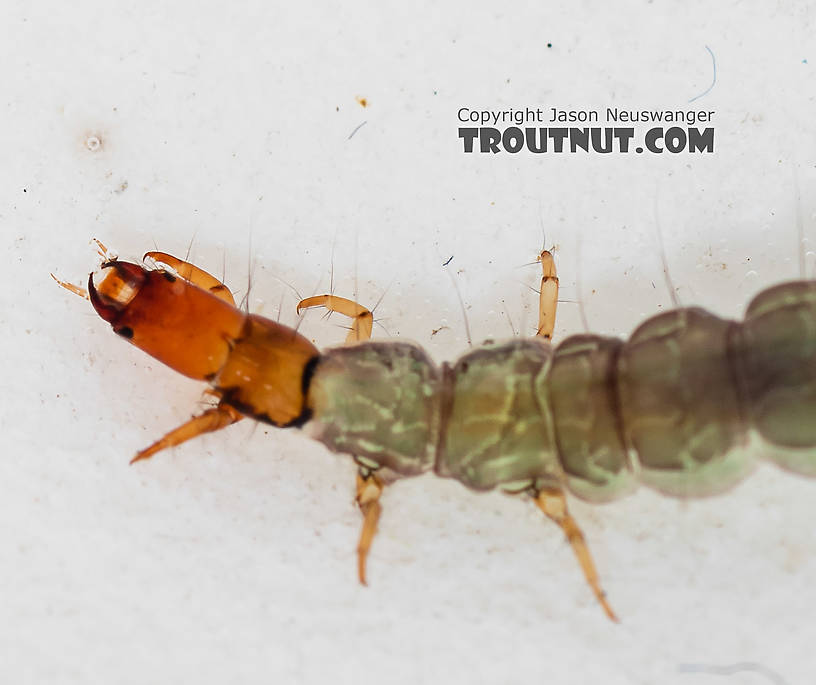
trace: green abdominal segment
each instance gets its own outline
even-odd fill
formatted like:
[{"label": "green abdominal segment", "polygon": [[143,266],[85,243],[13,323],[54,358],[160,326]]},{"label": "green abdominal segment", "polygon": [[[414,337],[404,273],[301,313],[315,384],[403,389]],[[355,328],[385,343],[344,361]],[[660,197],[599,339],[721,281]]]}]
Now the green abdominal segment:
[{"label": "green abdominal segment", "polygon": [[334,451],[352,454],[373,467],[385,467],[401,475],[418,475],[433,465],[439,428],[439,371],[420,348],[408,343],[385,343],[373,342],[328,350],[318,361],[308,388],[307,403],[314,415],[310,423],[313,436]]},{"label": "green abdominal segment", "polygon": [[621,340],[591,335],[579,335],[568,338],[557,347],[554,362],[547,383],[554,421],[559,457],[564,470],[567,488],[580,497],[595,502],[604,502],[616,499],[634,490],[637,483],[622,431],[616,383],[616,370],[618,357],[623,344]]},{"label": "green abdominal segment", "polygon": [[762,440],[763,456],[784,468],[803,475],[816,476],[816,282],[800,281],[775,286],[760,293],[749,305],[745,319],[734,337],[733,344],[739,359],[739,389],[744,399],[750,422]]},{"label": "green abdominal segment", "polygon": [[731,487],[745,477],[753,467],[747,448],[747,429],[737,391],[735,373],[728,343],[731,329],[736,325],[699,309],[689,308],[667,312],[645,321],[623,346],[617,364],[617,385],[624,439],[639,461],[641,482],[669,495],[682,496],[702,496],[715,494]]},{"label": "green abdominal segment", "polygon": [[757,458],[767,458],[796,473],[816,477],[816,283],[794,282],[763,291],[751,302],[743,322],[728,321],[696,308],[677,309],[646,320],[627,341],[594,335],[568,337],[555,350],[539,339],[521,339],[479,347],[452,364],[437,368],[418,346],[408,343],[365,343],[327,351],[318,361],[308,387],[307,406],[312,410],[312,434],[334,451],[349,453],[371,468],[384,467],[399,475],[412,476],[432,469],[439,475],[456,479],[471,489],[535,490],[541,487],[562,487],[591,502],[605,502],[624,496],[641,483],[675,497],[701,497],[727,490],[751,472]]},{"label": "green abdominal segment", "polygon": [[500,345],[489,344],[460,358],[452,368],[446,367],[447,392],[443,402],[444,432],[441,439],[435,469],[439,475],[454,478],[475,490],[487,490],[499,486],[509,490],[524,490],[534,485],[561,481],[562,472],[557,455],[547,394],[541,392],[550,368],[552,353],[549,345],[536,339],[520,339]]}]

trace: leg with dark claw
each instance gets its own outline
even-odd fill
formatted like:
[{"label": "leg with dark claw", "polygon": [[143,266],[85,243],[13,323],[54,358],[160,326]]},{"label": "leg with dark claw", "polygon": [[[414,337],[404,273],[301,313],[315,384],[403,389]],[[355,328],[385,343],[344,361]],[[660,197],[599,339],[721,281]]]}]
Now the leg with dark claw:
[{"label": "leg with dark claw", "polygon": [[240,420],[243,416],[232,407],[222,402],[217,406],[207,410],[201,414],[192,418],[177,428],[169,432],[151,445],[137,453],[135,457],[131,460],[130,464],[149,458],[161,450],[178,445],[203,433],[216,431],[226,427]]},{"label": "leg with dark claw", "polygon": [[328,295],[314,296],[301,300],[297,306],[297,313],[300,314],[302,310],[317,307],[324,307],[330,312],[337,312],[352,319],[352,323],[344,343],[349,344],[369,340],[372,334],[373,324],[373,316],[370,310],[356,302],[343,297]]},{"label": "leg with dark claw", "polygon": [[356,490],[356,500],[363,515],[363,524],[358,546],[358,575],[361,585],[367,585],[366,576],[366,561],[376,530],[381,511],[381,505],[379,500],[384,488],[384,484],[382,480],[369,470],[361,468],[357,475]]},{"label": "leg with dark claw", "polygon": [[569,513],[567,509],[566,498],[562,490],[555,488],[541,488],[534,496],[535,502],[541,510],[563,530],[580,564],[586,579],[592,590],[608,617],[615,622],[620,621],[606,600],[606,596],[600,585],[600,580],[583,534],[579,526]]},{"label": "leg with dark claw", "polygon": [[225,284],[204,270],[190,263],[163,252],[151,251],[144,254],[144,259],[152,259],[160,264],[168,265],[183,279],[233,305],[235,304],[233,295]]}]

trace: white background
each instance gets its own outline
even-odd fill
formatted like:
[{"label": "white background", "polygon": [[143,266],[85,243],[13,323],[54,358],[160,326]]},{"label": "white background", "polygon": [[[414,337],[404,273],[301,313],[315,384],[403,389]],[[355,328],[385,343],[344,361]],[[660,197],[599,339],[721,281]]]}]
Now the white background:
[{"label": "white background", "polygon": [[[41,5],[6,1],[0,11],[0,228],[3,248],[0,514],[0,678],[4,682],[678,683],[812,682],[816,562],[816,483],[764,466],[732,493],[705,501],[680,502],[645,491],[608,506],[573,502],[621,625],[610,624],[594,601],[560,532],[527,503],[497,494],[479,495],[430,476],[399,483],[387,492],[367,589],[357,585],[354,552],[361,518],[353,505],[354,467],[301,434],[245,422],[129,468],[129,457],[197,410],[201,389],[119,340],[85,302],[56,287],[48,273],[82,284],[96,264],[92,236],[134,259],[153,247],[190,258],[225,279],[243,297],[251,262],[250,308],[294,325],[295,287],[303,296],[328,289],[333,263],[335,292],[379,304],[376,335],[413,338],[441,362],[467,349],[461,310],[448,271],[454,272],[475,341],[535,330],[537,266],[528,266],[545,240],[556,245],[562,288],[557,338],[582,330],[578,299],[593,331],[627,336],[641,319],[671,305],[660,262],[657,220],[679,299],[735,318],[761,288],[799,275],[798,215],[809,269],[815,224],[814,10],[808,3],[623,2],[555,5],[468,3],[441,8],[432,3],[283,4],[159,3],[141,1]],[[457,109],[528,107],[716,110],[715,155],[464,155],[457,134]],[[314,314],[305,329],[322,346],[341,341],[343,321]]]}]

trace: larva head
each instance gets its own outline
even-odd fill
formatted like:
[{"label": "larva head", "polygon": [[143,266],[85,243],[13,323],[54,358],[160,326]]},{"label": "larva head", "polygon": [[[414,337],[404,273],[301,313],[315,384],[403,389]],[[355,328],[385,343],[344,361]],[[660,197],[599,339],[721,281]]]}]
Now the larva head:
[{"label": "larva head", "polygon": [[88,286],[89,297],[97,313],[113,326],[114,331],[142,350],[184,375],[201,380],[209,380],[221,369],[229,354],[231,342],[239,337],[245,322],[245,315],[233,306],[182,278],[162,270],[149,270],[139,265],[127,262],[109,261],[102,265],[102,277],[96,285],[92,273]]},{"label": "larva head", "polygon": [[105,275],[98,288],[95,287],[93,273],[89,275],[88,292],[92,305],[101,318],[110,323],[114,322],[138,293],[146,278],[146,272],[144,268],[138,265],[126,262],[110,261],[102,265]]}]

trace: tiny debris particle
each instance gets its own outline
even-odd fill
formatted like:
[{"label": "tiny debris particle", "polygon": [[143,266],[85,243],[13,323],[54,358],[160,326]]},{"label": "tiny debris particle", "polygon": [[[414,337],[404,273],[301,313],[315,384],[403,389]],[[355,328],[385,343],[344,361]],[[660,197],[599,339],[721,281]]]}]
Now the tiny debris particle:
[{"label": "tiny debris particle", "polygon": [[367,122],[368,121],[364,121],[356,127],[351,133],[348,138],[349,141],[355,134],[356,134],[358,130],[364,126]]},{"label": "tiny debris particle", "polygon": [[552,43],[548,42],[547,44],[547,48],[552,48]]},{"label": "tiny debris particle", "polygon": [[443,266],[447,266],[452,261],[453,257],[453,255],[450,256],[443,264]]},{"label": "tiny debris particle", "polygon": [[359,105],[365,108],[368,106],[368,102],[367,98],[360,96],[358,96],[355,98]]},{"label": "tiny debris particle", "polygon": [[709,93],[714,87],[716,83],[717,77],[717,70],[716,59],[714,54],[710,47],[706,45],[705,48],[708,52],[711,58],[712,64],[712,69],[713,73],[711,85],[704,91],[687,101],[690,103],[701,98]]},{"label": "tiny debris particle", "polygon": [[93,152],[97,151],[101,148],[102,144],[101,138],[95,135],[92,135],[87,138],[85,142],[87,149]]}]

